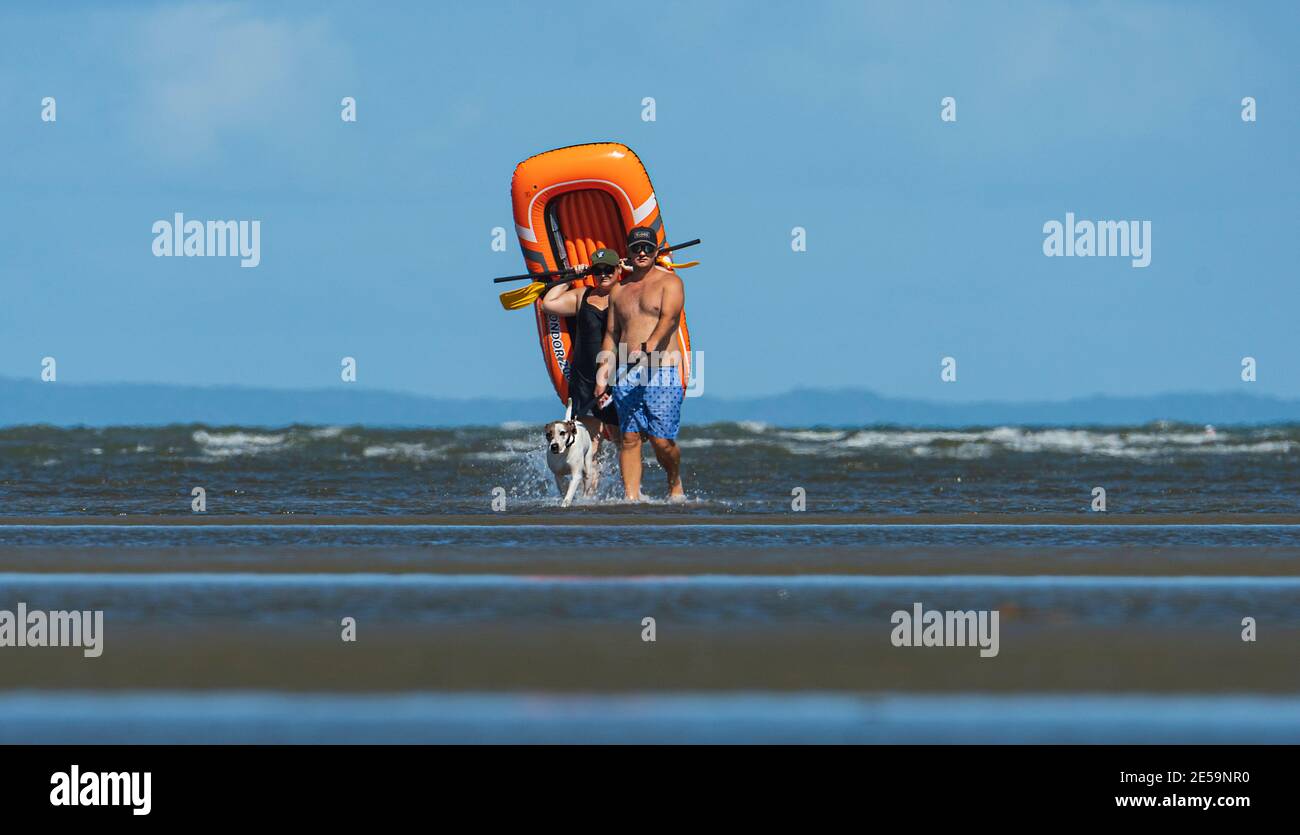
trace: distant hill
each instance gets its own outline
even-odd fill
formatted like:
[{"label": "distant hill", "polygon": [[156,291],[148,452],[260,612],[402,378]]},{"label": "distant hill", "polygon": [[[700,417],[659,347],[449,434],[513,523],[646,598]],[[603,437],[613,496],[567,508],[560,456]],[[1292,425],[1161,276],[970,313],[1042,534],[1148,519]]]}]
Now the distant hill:
[{"label": "distant hill", "polygon": [[[541,423],[563,414],[555,398],[501,399],[445,399],[343,386],[325,390],[279,390],[236,387],[196,387],[144,384],[108,384],[44,383],[0,378],[0,426],[39,424],[100,426],[187,423],[275,426],[293,424],[405,426],[495,425],[510,421]],[[1154,395],[1145,397],[1093,396],[1057,402],[988,402],[955,404],[888,398],[860,389],[824,390],[800,389],[781,395],[731,399],[705,397],[688,399],[683,413],[688,423],[754,421],[784,426],[892,424],[914,426],[1141,424],[1161,420],[1193,423],[1232,424],[1300,422],[1300,401],[1235,393]]]}]

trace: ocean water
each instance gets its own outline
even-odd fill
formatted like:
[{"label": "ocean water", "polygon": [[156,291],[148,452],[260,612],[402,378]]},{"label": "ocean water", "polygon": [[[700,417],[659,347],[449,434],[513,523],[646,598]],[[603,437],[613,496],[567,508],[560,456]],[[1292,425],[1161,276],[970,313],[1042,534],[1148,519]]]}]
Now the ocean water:
[{"label": "ocean water", "polygon": [[[963,430],[780,428],[756,424],[687,425],[679,439],[689,505],[671,513],[701,515],[789,512],[794,489],[804,488],[808,512],[900,514],[947,513],[1088,513],[1094,487],[1105,487],[1110,513],[1296,513],[1300,505],[1300,426],[1217,428],[1169,424],[1122,428],[992,428]],[[511,425],[443,430],[386,430],[358,427],[293,427],[277,428],[178,426],[159,428],[59,429],[41,426],[0,429],[0,515],[189,514],[193,486],[206,489],[208,513],[333,515],[492,514],[494,494],[503,496],[511,513],[550,513],[558,494],[544,460],[541,427]],[[586,502],[586,512],[623,511],[612,447],[602,457],[604,478],[598,497]],[[663,500],[663,471],[650,459],[644,480],[648,497]]]},{"label": "ocean water", "polygon": [[[561,513],[532,428],[489,428],[418,432],[336,427],[61,430],[40,427],[0,430],[0,609],[103,610],[103,655],[89,659],[77,648],[0,647],[0,742],[1300,742],[1300,525],[1285,519],[1296,511],[1296,429],[1151,426],[1128,429],[840,430],[727,425],[694,429],[681,438],[691,501],[686,507],[618,503],[610,477],[601,498]],[[935,610],[990,610],[999,613],[998,653],[983,658],[976,647],[896,647],[891,616],[918,603]],[[203,485],[220,524],[191,526],[190,487]],[[1123,525],[1088,511],[1092,486],[1106,486],[1110,510]],[[491,485],[504,487],[512,512],[505,521],[491,510]],[[789,511],[793,486],[807,489],[809,514]],[[356,622],[356,641],[341,640],[345,617]],[[954,524],[999,513],[1000,524]],[[1241,640],[1246,618],[1254,623],[1255,641]]]}]

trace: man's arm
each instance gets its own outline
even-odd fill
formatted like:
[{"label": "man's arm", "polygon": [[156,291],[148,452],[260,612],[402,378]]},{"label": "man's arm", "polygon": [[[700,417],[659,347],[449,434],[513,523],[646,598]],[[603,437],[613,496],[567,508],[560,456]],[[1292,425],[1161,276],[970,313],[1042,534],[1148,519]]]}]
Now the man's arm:
[{"label": "man's arm", "polygon": [[648,351],[662,351],[666,349],[670,335],[679,322],[684,303],[684,288],[680,277],[673,273],[670,278],[664,282],[660,304],[660,311],[657,323],[646,343]]}]

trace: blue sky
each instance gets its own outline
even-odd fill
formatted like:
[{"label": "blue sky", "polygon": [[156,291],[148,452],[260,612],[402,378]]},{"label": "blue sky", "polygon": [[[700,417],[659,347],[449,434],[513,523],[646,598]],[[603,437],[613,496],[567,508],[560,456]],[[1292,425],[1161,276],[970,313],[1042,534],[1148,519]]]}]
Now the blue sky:
[{"label": "blue sky", "polygon": [[[509,176],[519,159],[553,147],[614,138],[638,151],[653,177],[671,240],[702,237],[701,267],[687,273],[687,317],[706,366],[706,394],[736,396],[845,385],[934,400],[1018,400],[1238,389],[1241,357],[1258,358],[1256,393],[1300,397],[1295,242],[1300,210],[1298,7],[1281,3],[804,3],[378,4],[6,4],[0,27],[0,376],[36,378],[44,355],[57,358],[60,381],[138,381],[304,388],[338,385],[340,358],[356,356],[361,386],[452,396],[549,394],[531,316],[501,311],[490,278],[524,269],[513,235],[506,253],[490,251],[491,228],[510,225]],[[179,211],[194,219],[261,219],[262,265],[242,270],[235,259],[153,257],[151,225]],[[1134,270],[1126,258],[1045,258],[1041,225],[1072,211],[1081,218],[1152,221],[1152,265]],[[941,357],[958,359],[958,383],[940,383]],[[358,122],[339,120],[341,97],[357,98]],[[939,121],[942,97],[957,98],[957,123]],[[57,123],[40,121],[41,97],[57,98]],[[807,228],[808,252],[791,252],[791,227]],[[1258,99],[1258,122],[1240,120],[1242,97]],[[642,97],[656,98],[657,121],[641,121]]]}]

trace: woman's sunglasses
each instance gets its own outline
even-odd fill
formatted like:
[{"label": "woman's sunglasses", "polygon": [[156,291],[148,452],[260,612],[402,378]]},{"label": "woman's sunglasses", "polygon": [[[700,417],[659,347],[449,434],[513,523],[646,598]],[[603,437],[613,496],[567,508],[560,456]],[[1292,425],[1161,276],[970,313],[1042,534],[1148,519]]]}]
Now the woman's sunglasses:
[{"label": "woman's sunglasses", "polygon": [[594,276],[602,278],[612,276],[615,271],[615,267],[600,265],[602,266],[593,267],[591,271]]}]

